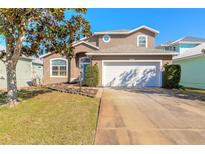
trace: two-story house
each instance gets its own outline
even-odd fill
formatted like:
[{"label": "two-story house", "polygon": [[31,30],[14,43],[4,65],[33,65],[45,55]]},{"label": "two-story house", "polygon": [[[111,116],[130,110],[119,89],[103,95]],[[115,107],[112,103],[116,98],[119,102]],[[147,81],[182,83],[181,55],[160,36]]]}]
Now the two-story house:
[{"label": "two-story house", "polygon": [[[80,69],[85,75],[85,69],[87,64],[97,64],[99,68],[100,77],[100,81],[99,86],[124,87],[162,87],[162,77],[163,65],[167,64],[172,62],[172,57],[177,54],[171,51],[169,52],[159,49],[155,49],[155,38],[159,33],[158,31],[152,28],[145,26],[141,26],[131,30],[120,30],[101,32],[96,32],[89,38],[84,38],[77,42],[73,43],[74,51],[74,55],[70,62],[64,57],[58,54],[53,53],[49,53],[43,56],[44,70],[44,84],[48,84],[68,81],[68,76],[70,82],[75,81],[79,81]],[[82,79],[86,79],[84,74]],[[67,67],[69,63],[70,67]]]},{"label": "two-story house", "polygon": [[179,55],[190,49],[195,47],[205,42],[205,38],[202,38],[190,36],[186,36],[186,37],[181,38],[174,41],[168,41],[164,43],[163,43],[159,46],[156,48],[162,49],[168,51],[176,51]]}]

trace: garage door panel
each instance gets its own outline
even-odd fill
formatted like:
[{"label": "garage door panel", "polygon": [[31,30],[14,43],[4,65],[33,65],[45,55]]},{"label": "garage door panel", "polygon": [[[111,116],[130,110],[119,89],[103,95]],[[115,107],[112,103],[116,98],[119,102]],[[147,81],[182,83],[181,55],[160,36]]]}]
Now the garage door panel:
[{"label": "garage door panel", "polygon": [[104,84],[105,86],[118,87],[153,87],[160,86],[160,74],[159,69],[160,71],[160,67],[159,63],[139,63],[134,62],[130,63],[126,62],[118,63],[120,62],[107,62],[109,63],[104,63],[104,69],[103,67],[104,73]]}]

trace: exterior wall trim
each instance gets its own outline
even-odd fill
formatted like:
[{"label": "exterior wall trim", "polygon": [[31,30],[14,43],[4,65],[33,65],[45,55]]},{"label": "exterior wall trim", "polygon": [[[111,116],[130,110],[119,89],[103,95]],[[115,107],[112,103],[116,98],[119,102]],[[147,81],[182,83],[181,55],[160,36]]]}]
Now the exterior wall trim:
[{"label": "exterior wall trim", "polygon": [[[50,59],[50,66],[49,64],[50,70],[50,77],[53,78],[64,78],[68,77],[68,70],[69,72],[68,67],[68,60],[65,58],[54,58]],[[66,69],[67,67],[66,72],[66,76],[53,76],[52,73],[52,61],[54,60],[62,60],[66,61]]]},{"label": "exterior wall trim", "polygon": [[81,42],[78,42],[72,45],[74,47],[80,44],[84,44],[83,43],[94,48],[99,50],[99,47],[96,46],[91,44],[84,41],[79,41]]},{"label": "exterior wall trim", "polygon": [[101,71],[102,75],[101,79],[102,77],[101,81],[102,79],[102,86],[105,87],[104,78],[105,80],[104,73],[105,75],[104,70],[104,63],[109,62],[156,62],[160,63],[160,68],[159,81],[160,79],[159,84],[161,88],[162,86],[162,74],[163,64],[163,60],[102,60],[102,70]]},{"label": "exterior wall trim", "polygon": [[189,59],[200,57],[205,56],[205,54],[196,54],[198,55],[193,55],[179,58],[173,58],[173,61],[179,61]]}]

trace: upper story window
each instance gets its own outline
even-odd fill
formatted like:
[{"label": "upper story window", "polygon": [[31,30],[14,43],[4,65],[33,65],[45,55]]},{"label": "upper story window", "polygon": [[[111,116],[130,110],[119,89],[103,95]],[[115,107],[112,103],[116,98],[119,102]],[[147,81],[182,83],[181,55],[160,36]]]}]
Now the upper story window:
[{"label": "upper story window", "polygon": [[103,42],[107,43],[110,42],[111,39],[109,35],[104,35],[103,38]]},{"label": "upper story window", "polygon": [[67,64],[67,60],[62,58],[54,58],[56,59],[51,59],[50,64],[51,72],[50,76],[51,74],[51,77],[66,77],[68,73],[67,68],[68,67]]},{"label": "upper story window", "polygon": [[139,35],[137,38],[137,46],[140,47],[147,47],[147,36],[145,35]]}]

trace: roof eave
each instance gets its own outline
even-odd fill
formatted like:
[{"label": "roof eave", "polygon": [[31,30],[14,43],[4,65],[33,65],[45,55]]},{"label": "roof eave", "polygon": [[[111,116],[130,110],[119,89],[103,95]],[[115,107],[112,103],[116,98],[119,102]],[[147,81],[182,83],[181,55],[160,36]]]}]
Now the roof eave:
[{"label": "roof eave", "polygon": [[164,53],[103,53],[97,52],[99,53],[86,53],[86,55],[95,56],[104,56],[102,55],[106,56],[119,55],[124,55],[122,56],[127,55],[170,55],[174,56],[178,54],[176,52]]},{"label": "roof eave", "polygon": [[177,57],[173,58],[173,61],[177,61],[189,59],[198,57],[203,56],[205,56],[205,54],[197,54],[188,56],[181,57]]},{"label": "roof eave", "polygon": [[54,53],[55,52],[50,52],[41,56],[38,57],[43,58],[44,58]]}]

